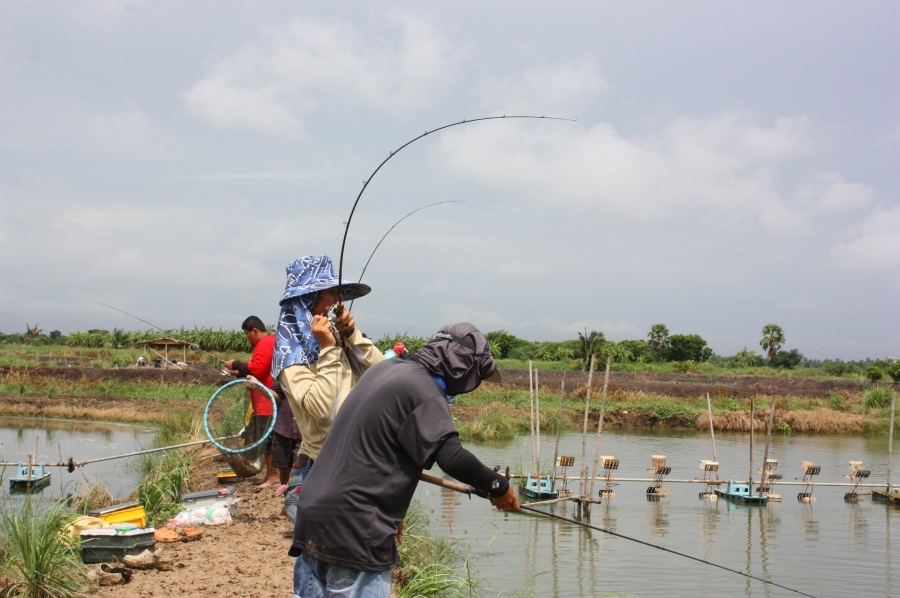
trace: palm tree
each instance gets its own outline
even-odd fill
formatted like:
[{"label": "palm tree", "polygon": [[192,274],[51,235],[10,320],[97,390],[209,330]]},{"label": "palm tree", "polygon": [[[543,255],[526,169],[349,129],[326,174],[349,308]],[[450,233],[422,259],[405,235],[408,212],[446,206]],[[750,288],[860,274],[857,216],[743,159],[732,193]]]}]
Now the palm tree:
[{"label": "palm tree", "polygon": [[25,343],[30,345],[34,343],[39,337],[43,332],[38,323],[37,323],[32,328],[27,322],[26,324]]},{"label": "palm tree", "polygon": [[648,335],[648,343],[655,356],[659,359],[664,359],[670,345],[669,330],[664,324],[659,323],[652,326]]},{"label": "palm tree", "polygon": [[582,361],[582,366],[583,370],[587,370],[590,362],[591,355],[599,355],[602,350],[605,343],[604,333],[591,330],[589,333],[586,327],[583,333],[578,332],[579,340],[579,344],[576,356]]},{"label": "palm tree", "polygon": [[776,324],[769,323],[762,328],[762,338],[759,345],[766,351],[770,361],[774,360],[778,352],[783,345],[785,341],[784,333],[781,327]]}]

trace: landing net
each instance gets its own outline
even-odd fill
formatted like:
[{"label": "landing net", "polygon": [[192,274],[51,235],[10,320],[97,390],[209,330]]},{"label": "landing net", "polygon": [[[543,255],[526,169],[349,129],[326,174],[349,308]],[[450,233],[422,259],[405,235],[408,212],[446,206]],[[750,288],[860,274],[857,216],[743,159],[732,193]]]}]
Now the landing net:
[{"label": "landing net", "polygon": [[[212,444],[217,447],[235,474],[242,477],[251,477],[263,471],[267,441],[273,430],[277,413],[277,404],[272,391],[256,380],[239,379],[227,383],[217,389],[208,402],[204,412],[204,429]],[[251,388],[257,396],[256,404],[260,411],[271,411],[272,415],[258,415],[254,410],[251,398]],[[269,405],[265,401],[271,401],[271,409],[263,409]]]}]

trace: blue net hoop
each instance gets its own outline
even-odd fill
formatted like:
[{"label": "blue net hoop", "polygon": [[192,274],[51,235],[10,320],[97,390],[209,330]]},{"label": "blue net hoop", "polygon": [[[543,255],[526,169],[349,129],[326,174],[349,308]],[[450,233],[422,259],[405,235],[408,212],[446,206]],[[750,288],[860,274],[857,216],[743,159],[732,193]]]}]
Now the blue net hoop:
[{"label": "blue net hoop", "polygon": [[[256,449],[264,443],[274,430],[278,407],[274,395],[270,389],[261,383],[255,380],[241,379],[236,379],[225,384],[218,388],[213,394],[209,400],[204,411],[204,430],[207,436],[213,445],[221,451],[230,454],[239,454],[249,452]],[[273,412],[269,426],[265,433],[254,443],[244,447],[236,448],[227,447],[219,443],[210,429],[209,422],[210,407],[222,391],[237,384],[245,385],[252,384],[256,386],[264,392],[271,402],[273,407]]]}]

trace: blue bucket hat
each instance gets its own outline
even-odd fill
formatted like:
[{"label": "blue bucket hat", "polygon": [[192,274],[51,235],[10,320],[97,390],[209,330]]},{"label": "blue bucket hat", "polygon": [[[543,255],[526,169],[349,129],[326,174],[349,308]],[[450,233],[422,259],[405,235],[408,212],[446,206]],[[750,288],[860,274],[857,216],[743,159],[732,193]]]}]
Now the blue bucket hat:
[{"label": "blue bucket hat", "polygon": [[[287,279],[284,295],[279,303],[282,304],[289,299],[337,287],[339,283],[338,277],[334,271],[332,260],[326,255],[313,255],[299,258],[286,267]],[[346,281],[340,281],[342,293],[342,300],[347,301],[359,298],[368,294],[372,290],[368,285]]]}]

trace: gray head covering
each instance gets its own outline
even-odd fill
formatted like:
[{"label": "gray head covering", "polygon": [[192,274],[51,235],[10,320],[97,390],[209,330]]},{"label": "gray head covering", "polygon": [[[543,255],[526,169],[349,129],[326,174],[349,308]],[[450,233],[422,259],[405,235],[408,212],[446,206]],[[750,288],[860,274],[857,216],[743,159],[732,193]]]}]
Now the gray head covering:
[{"label": "gray head covering", "polygon": [[500,376],[490,351],[490,346],[481,332],[468,321],[444,326],[417,352],[416,357],[428,370],[444,379],[448,396],[470,392],[478,387],[482,381],[500,382]]}]

